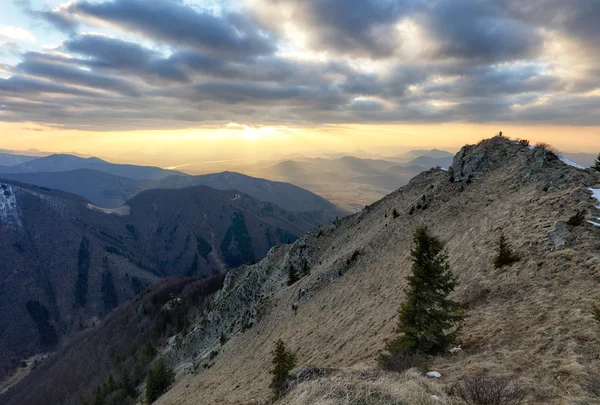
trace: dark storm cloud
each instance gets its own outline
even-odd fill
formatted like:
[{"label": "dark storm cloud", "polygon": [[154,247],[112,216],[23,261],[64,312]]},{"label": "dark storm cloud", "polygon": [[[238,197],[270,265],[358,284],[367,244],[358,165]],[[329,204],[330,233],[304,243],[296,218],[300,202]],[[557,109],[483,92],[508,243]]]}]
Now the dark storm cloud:
[{"label": "dark storm cloud", "polygon": [[97,74],[75,67],[62,64],[40,61],[35,58],[28,58],[27,53],[23,61],[15,67],[15,71],[21,73],[28,75],[60,82],[72,84],[88,88],[111,91],[125,95],[135,97],[140,95],[136,88],[125,80]]},{"label": "dark storm cloud", "polygon": [[521,21],[513,19],[502,9],[491,3],[474,0],[441,0],[436,2],[431,2],[431,8],[416,18],[423,22],[427,29],[439,43],[441,56],[452,58],[479,59],[494,61],[506,61],[534,55],[542,45],[542,40],[535,28]]},{"label": "dark storm cloud", "polygon": [[[351,54],[362,53],[377,57],[382,57],[391,55],[399,44],[395,40],[394,25],[402,14],[414,8],[420,8],[418,2],[410,1],[386,0],[331,0],[307,1],[298,0],[287,2],[296,5],[296,13],[292,18],[319,34],[313,37],[315,47]],[[271,0],[271,4],[276,4],[280,0]]]},{"label": "dark storm cloud", "polygon": [[98,2],[77,1],[59,11],[51,13],[71,22],[75,18],[86,20],[100,20],[130,32],[134,32],[151,39],[165,42],[174,46],[186,46],[205,52],[232,57],[241,57],[271,53],[275,48],[273,40],[253,22],[251,18],[239,14],[231,13],[221,16],[216,16],[209,13],[200,11],[178,0],[115,0],[111,2]]},{"label": "dark storm cloud", "polygon": [[[51,11],[37,11],[23,3],[29,13],[70,34],[54,51],[22,53],[20,63],[0,68],[0,106],[3,120],[30,121],[71,128],[101,130],[191,127],[201,125],[221,125],[232,121],[247,124],[303,125],[370,122],[381,123],[470,121],[474,122],[541,121],[587,125],[600,124],[600,101],[584,93],[600,88],[600,34],[600,3],[583,0],[424,0],[254,0],[255,5],[216,15],[178,1],[115,0],[105,1],[78,0]],[[585,50],[586,64],[576,75],[559,75],[566,68],[544,54],[549,37],[565,37],[580,50]],[[288,28],[290,23],[305,34],[307,50],[327,57],[318,60],[295,50]],[[88,25],[115,28],[123,38],[77,32]],[[416,32],[398,30],[402,25],[418,27]],[[405,53],[411,46],[419,48],[415,54]],[[134,42],[142,36],[145,43]]]}]

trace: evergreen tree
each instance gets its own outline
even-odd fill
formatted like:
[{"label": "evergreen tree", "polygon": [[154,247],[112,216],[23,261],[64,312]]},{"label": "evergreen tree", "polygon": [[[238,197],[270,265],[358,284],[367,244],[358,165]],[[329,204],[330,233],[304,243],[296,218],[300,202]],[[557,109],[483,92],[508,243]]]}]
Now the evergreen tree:
[{"label": "evergreen tree", "polygon": [[288,272],[288,283],[287,281],[288,286],[290,286],[297,282],[299,279],[298,275],[297,275],[293,266],[294,265],[290,265]]},{"label": "evergreen tree", "polygon": [[594,164],[591,168],[595,171],[600,172],[600,153],[594,163]]},{"label": "evergreen tree", "polygon": [[149,370],[146,379],[146,399],[148,404],[152,404],[159,396],[166,392],[175,380],[175,373],[169,368],[164,359],[160,358]]},{"label": "evergreen tree", "polygon": [[122,375],[120,383],[120,388],[125,392],[128,397],[136,397],[137,395],[136,389],[134,384],[128,372],[124,371]]},{"label": "evergreen tree", "polygon": [[280,338],[276,343],[275,348],[272,352],[273,357],[272,362],[274,367],[271,371],[272,376],[272,382],[270,386],[273,390],[274,395],[276,399],[280,398],[285,392],[287,383],[290,378],[290,373],[297,364],[297,359],[295,354],[287,350],[283,341]]},{"label": "evergreen tree", "polygon": [[495,268],[501,268],[505,266],[509,266],[515,262],[519,261],[519,256],[515,253],[513,248],[508,239],[502,232],[496,249],[496,255],[494,259],[494,264]]},{"label": "evergreen tree", "polygon": [[386,344],[386,349],[391,355],[404,354],[422,354],[431,355],[443,352],[456,342],[460,326],[464,318],[463,305],[448,298],[457,285],[457,278],[452,274],[448,261],[448,257],[442,242],[429,234],[427,228],[418,228],[413,235],[414,246],[411,252],[413,264],[412,273],[408,278],[407,299],[398,311],[397,331],[401,335]]},{"label": "evergreen tree", "polygon": [[221,346],[225,345],[228,339],[227,338],[224,332],[221,332],[220,339],[220,344]]}]

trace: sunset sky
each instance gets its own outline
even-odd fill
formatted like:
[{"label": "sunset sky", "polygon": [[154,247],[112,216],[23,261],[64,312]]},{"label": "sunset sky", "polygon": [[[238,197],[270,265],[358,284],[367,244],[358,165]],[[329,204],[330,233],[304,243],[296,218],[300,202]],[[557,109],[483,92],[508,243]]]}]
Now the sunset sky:
[{"label": "sunset sky", "polygon": [[125,161],[172,166],[192,160],[262,159],[277,154],[365,150],[386,155],[414,147],[456,148],[502,131],[511,136],[551,143],[563,151],[600,152],[600,1],[586,0],[131,0],[94,1],[6,0],[0,6],[0,148],[79,152]]}]

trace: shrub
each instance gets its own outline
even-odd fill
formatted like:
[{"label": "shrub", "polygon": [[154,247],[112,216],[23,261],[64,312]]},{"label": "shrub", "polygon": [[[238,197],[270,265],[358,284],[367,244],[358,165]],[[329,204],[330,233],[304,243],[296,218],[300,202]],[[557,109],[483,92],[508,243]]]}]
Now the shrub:
[{"label": "shrub", "polygon": [[485,373],[480,373],[463,378],[463,380],[456,383],[452,388],[453,394],[460,398],[465,404],[472,405],[518,405],[524,402],[527,392],[514,377],[510,377],[490,376]]},{"label": "shrub", "polygon": [[273,390],[274,397],[277,399],[284,395],[287,389],[288,383],[290,379],[290,372],[293,370],[297,363],[297,358],[295,354],[287,350],[283,341],[280,338],[276,343],[273,351],[272,352],[273,358],[272,360],[273,368],[270,372],[272,376],[272,381],[270,386]]},{"label": "shrub", "polygon": [[146,390],[145,395],[148,404],[151,404],[161,395],[166,392],[173,383],[175,379],[175,374],[168,366],[162,357],[149,369],[146,379]]},{"label": "shrub", "polygon": [[578,226],[582,225],[585,219],[585,216],[587,212],[586,210],[579,210],[579,211],[569,218],[568,222],[567,220],[567,225],[575,227]]},{"label": "shrub", "polygon": [[394,208],[392,212],[392,215],[395,220],[397,218],[401,215],[398,212],[396,208]]},{"label": "shrub", "polygon": [[[408,277],[408,286],[406,292],[407,300],[398,311],[397,332],[402,334],[386,344],[386,350],[391,356],[398,353],[405,354],[422,354],[431,355],[443,352],[456,342],[460,326],[464,318],[463,305],[448,298],[449,294],[453,292],[457,284],[457,278],[452,274],[448,261],[448,257],[443,243],[429,234],[428,229],[423,227],[416,230],[413,236],[414,246],[411,252],[413,264],[412,269],[412,275]],[[380,361],[385,362],[385,354]]]},{"label": "shrub", "polygon": [[520,139],[518,140],[519,144],[520,144],[524,146],[529,146],[530,144],[529,140],[525,139]]},{"label": "shrub", "polygon": [[496,249],[496,255],[494,259],[494,264],[495,268],[501,268],[505,266],[509,266],[520,260],[520,257],[515,253],[513,248],[508,239],[502,232]]},{"label": "shrub", "polygon": [[228,339],[227,338],[227,337],[224,332],[221,332],[220,339],[220,344],[221,346],[225,345]]},{"label": "shrub", "polygon": [[540,142],[535,145],[535,148],[542,149],[554,153],[556,153],[556,149],[549,144],[544,142]]},{"label": "shrub", "polygon": [[398,351],[394,351],[386,355],[380,355],[377,359],[378,362],[383,369],[400,373],[413,368],[418,369],[424,372],[428,369],[429,361],[427,357],[420,354],[415,354]]}]

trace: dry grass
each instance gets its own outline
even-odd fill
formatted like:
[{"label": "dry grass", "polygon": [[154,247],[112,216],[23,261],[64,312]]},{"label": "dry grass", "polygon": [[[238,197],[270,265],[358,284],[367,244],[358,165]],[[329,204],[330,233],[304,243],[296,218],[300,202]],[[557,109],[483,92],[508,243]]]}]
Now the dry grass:
[{"label": "dry grass", "polygon": [[370,373],[346,373],[331,377],[323,378],[303,383],[294,388],[288,395],[276,404],[282,405],[404,405],[446,405],[450,403],[444,391],[443,385],[425,377],[417,371],[410,370],[402,374]]},{"label": "dry grass", "polygon": [[[463,375],[485,371],[521,375],[525,384],[534,387],[531,404],[570,404],[574,398],[587,396],[583,383],[586,370],[600,367],[600,328],[592,319],[591,306],[600,296],[600,230],[588,224],[560,231],[558,224],[567,221],[576,209],[596,210],[587,187],[599,187],[600,176],[566,166],[555,158],[539,164],[533,160],[541,153],[507,140],[493,140],[482,144],[494,166],[468,184],[450,182],[447,172],[432,171],[373,205],[369,210],[345,220],[336,229],[303,241],[311,266],[311,274],[290,287],[283,287],[263,302],[261,321],[244,333],[232,336],[210,369],[196,376],[185,377],[158,403],[171,405],[194,404],[201,397],[206,403],[235,404],[265,400],[268,395],[270,350],[274,341],[281,337],[297,353],[300,367],[309,364],[331,368],[376,367],[375,359],[394,332],[398,307],[404,300],[405,280],[410,271],[411,233],[418,225],[428,225],[433,234],[446,241],[452,268],[460,279],[455,297],[469,300],[468,318],[460,336],[463,350],[459,355],[436,358],[431,366],[442,373],[445,382],[451,385]],[[501,228],[522,255],[522,260],[501,272],[493,269],[493,253]],[[333,271],[359,248],[362,253],[340,278]],[[410,216],[406,214],[425,195],[429,207]],[[273,274],[280,272],[284,281],[286,269],[273,267]],[[401,214],[396,220],[388,215],[394,208]],[[293,303],[300,305],[296,315],[291,309]],[[298,299],[300,289],[310,292]],[[565,243],[559,243],[562,231]]]}]

